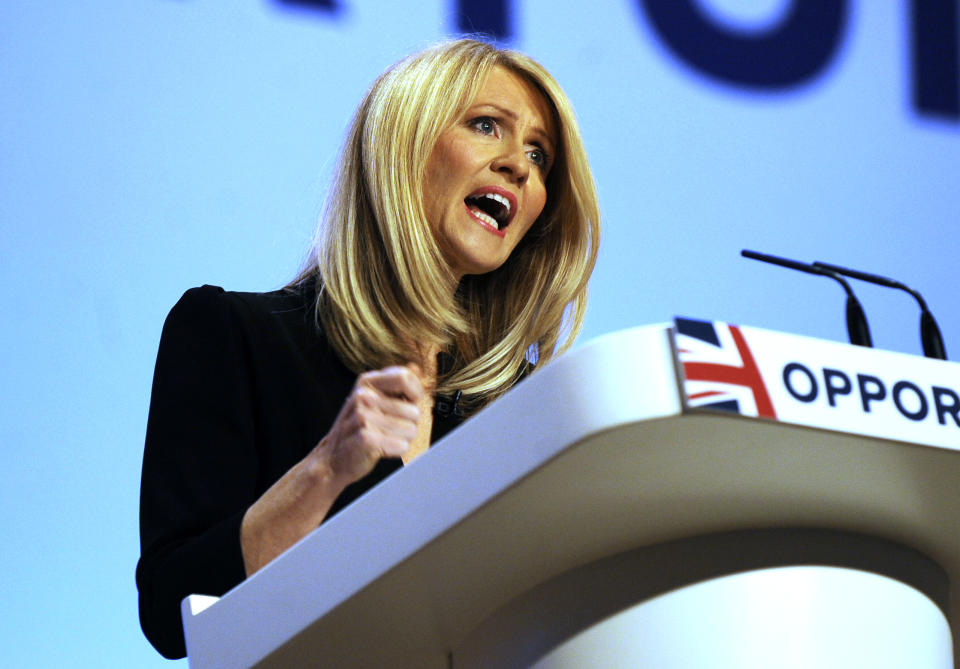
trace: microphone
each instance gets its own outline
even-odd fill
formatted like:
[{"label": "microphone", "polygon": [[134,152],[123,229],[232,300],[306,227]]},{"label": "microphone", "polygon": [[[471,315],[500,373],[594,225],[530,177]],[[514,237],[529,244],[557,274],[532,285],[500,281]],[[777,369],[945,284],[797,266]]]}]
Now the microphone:
[{"label": "microphone", "polygon": [[898,281],[874,274],[851,269],[815,260],[814,266],[857,279],[886,287],[905,291],[911,295],[919,304],[921,311],[920,333],[923,352],[926,357],[943,360],[947,359],[940,329],[919,292]]},{"label": "microphone", "polygon": [[872,347],[872,341],[865,313],[848,282],[836,272],[826,268],[780,257],[743,249],[740,254],[744,257],[781,266],[811,274],[830,277],[840,283],[847,295],[846,306],[846,320],[849,340],[851,344],[867,347]]}]

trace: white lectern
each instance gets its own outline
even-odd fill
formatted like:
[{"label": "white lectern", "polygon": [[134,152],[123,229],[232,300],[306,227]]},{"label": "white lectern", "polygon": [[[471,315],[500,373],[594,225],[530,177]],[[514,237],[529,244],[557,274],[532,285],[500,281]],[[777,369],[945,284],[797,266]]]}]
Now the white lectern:
[{"label": "white lectern", "polygon": [[[954,425],[960,365],[826,343],[828,361],[800,355],[805,345],[775,346],[757,336],[749,362],[762,370],[774,404],[794,401],[771,420],[758,399],[754,417],[696,407],[718,391],[697,387],[689,350],[671,327],[649,326],[602,337],[542,369],[222,598],[191,596],[182,604],[190,667],[409,667],[414,668],[557,667],[953,666],[960,574],[960,424]],[[876,436],[884,413],[907,422],[895,440]],[[830,422],[849,409],[853,428],[838,429]],[[915,441],[907,434],[914,423],[924,438]],[[807,425],[798,413],[806,407],[814,414]],[[902,371],[923,368],[916,379]]]}]

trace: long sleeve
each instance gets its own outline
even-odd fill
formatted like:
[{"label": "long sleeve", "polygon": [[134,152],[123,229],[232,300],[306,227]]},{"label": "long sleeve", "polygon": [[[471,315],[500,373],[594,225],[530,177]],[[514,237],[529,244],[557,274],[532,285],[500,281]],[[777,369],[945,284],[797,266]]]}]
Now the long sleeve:
[{"label": "long sleeve", "polygon": [[[154,376],[141,479],[141,557],[136,570],[141,627],[149,640],[165,657],[178,658],[186,655],[179,605],[188,594],[222,595],[246,578],[240,544],[240,524],[247,509],[278,479],[305,456],[329,430],[357,377],[342,364],[315,321],[315,291],[306,289],[253,293],[226,292],[215,286],[190,289],[172,309],[163,327]],[[382,460],[366,478],[346,487],[327,514],[328,519],[401,466],[399,460]],[[433,441],[462,422],[462,417],[452,416],[434,422]]]},{"label": "long sleeve", "polygon": [[165,657],[184,657],[185,651],[179,608],[181,599],[192,592],[220,596],[245,578],[239,540],[240,521],[257,496],[258,456],[256,451],[252,383],[243,331],[219,289],[206,287],[189,291],[172,310],[163,328],[154,377],[141,483],[141,558],[137,570],[141,625],[150,640]]}]

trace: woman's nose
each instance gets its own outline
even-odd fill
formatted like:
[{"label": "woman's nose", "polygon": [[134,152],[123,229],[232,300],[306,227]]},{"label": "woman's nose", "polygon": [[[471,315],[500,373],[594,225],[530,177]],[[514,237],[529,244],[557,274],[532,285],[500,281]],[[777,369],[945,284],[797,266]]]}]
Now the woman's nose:
[{"label": "woman's nose", "polygon": [[495,158],[491,166],[494,171],[503,174],[509,178],[511,182],[521,186],[524,183],[529,175],[530,166],[525,153],[523,146],[512,146],[506,147],[503,152]]}]

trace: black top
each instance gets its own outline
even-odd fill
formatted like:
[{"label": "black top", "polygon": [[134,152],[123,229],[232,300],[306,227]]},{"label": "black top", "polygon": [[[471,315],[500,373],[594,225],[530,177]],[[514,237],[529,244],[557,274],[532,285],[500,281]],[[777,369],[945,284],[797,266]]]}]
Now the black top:
[{"label": "black top", "polygon": [[[178,658],[186,655],[179,604],[188,594],[222,595],[246,578],[240,546],[240,523],[245,512],[273,483],[310,452],[330,428],[357,377],[341,363],[317,325],[314,315],[315,292],[309,289],[237,294],[212,285],[188,290],[171,311],[163,327],[154,376],[142,472],[140,517],[141,555],[136,571],[141,626],[150,642],[166,657]],[[346,488],[329,511],[328,518],[400,467],[400,460],[382,460],[370,475]],[[435,416],[431,441],[436,441],[462,421],[457,415]]]}]

